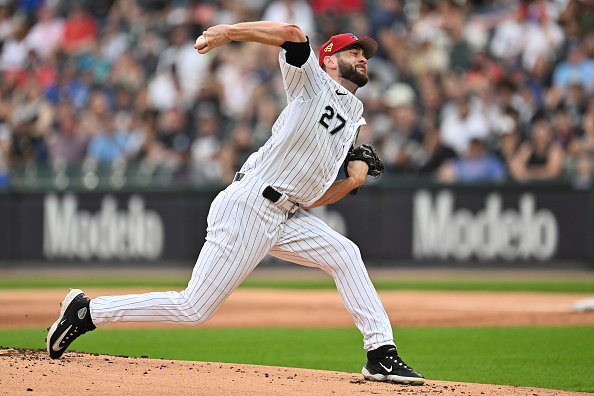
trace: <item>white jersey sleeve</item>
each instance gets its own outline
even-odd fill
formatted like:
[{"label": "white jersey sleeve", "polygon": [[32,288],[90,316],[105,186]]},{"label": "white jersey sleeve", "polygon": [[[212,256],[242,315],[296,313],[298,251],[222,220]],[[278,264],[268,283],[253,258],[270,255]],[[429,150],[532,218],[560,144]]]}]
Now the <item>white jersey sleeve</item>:
[{"label": "white jersey sleeve", "polygon": [[321,90],[324,83],[324,77],[326,73],[320,67],[313,51],[310,46],[310,53],[306,63],[299,67],[294,66],[286,62],[286,50],[281,48],[279,59],[280,66],[288,102],[292,101],[299,97],[302,101],[309,101]]},{"label": "white jersey sleeve", "polygon": [[287,194],[292,201],[308,206],[318,200],[335,180],[348,150],[356,139],[359,126],[365,122],[362,118],[363,104],[350,92],[333,79],[320,67],[313,51],[310,45],[308,59],[300,68],[286,63],[286,49],[281,49],[279,57],[280,66],[288,100],[287,106],[281,113],[272,128],[271,137],[258,151],[250,156],[243,166],[241,171],[251,173],[279,191]]}]

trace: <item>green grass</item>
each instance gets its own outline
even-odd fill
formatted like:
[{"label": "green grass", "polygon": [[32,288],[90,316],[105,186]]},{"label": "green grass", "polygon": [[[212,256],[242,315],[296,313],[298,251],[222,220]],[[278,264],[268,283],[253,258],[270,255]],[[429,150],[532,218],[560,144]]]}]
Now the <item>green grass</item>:
[{"label": "green grass", "polygon": [[[417,279],[407,280],[389,279],[385,280],[372,278],[377,290],[417,290],[450,291],[499,291],[504,292],[517,291],[540,292],[559,292],[582,293],[594,292],[594,279],[550,280],[525,280],[495,279],[491,280],[485,279],[468,279],[464,280],[434,279],[421,280]],[[275,280],[259,279],[251,280],[247,279],[240,287],[253,288],[305,289],[325,289],[336,288],[332,280]]]},{"label": "green grass", "polygon": [[[463,279],[455,278],[435,278],[407,277],[401,278],[372,276],[375,285],[378,290],[432,290],[455,291],[499,291],[503,292],[516,291],[541,292],[594,293],[594,276],[558,278],[531,278],[524,276],[517,279],[490,277],[467,277]],[[87,288],[117,287],[122,288],[141,287],[180,290],[186,287],[190,274],[178,275],[116,275],[72,275],[68,276],[43,274],[39,275],[33,273],[25,276],[5,274],[0,278],[0,289],[47,288],[59,288],[66,289],[70,287]],[[319,277],[300,278],[266,277],[261,276],[249,277],[242,283],[241,288],[309,289],[336,289],[331,277],[323,275]]]},{"label": "green grass", "polygon": [[[594,327],[552,327],[458,328],[395,328],[400,353],[409,364],[430,379],[534,387],[575,391],[594,392]],[[365,356],[357,329],[281,329],[277,328],[254,329],[172,328],[135,330],[103,329],[87,334],[72,345],[76,350],[108,354],[181,360],[209,361],[307,368],[353,372],[360,372]],[[0,330],[0,344],[6,347],[44,348],[45,329],[21,329],[17,330]]]}]

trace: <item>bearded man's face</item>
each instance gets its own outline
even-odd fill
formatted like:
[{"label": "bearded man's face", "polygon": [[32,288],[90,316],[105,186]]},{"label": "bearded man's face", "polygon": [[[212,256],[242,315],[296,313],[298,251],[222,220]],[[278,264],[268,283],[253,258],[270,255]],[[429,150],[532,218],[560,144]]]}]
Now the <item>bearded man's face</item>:
[{"label": "bearded man's face", "polygon": [[352,63],[347,60],[357,59],[351,55],[343,57],[344,54],[338,53],[337,60],[338,67],[339,77],[347,80],[352,82],[358,86],[358,87],[362,87],[366,85],[368,81],[367,68],[366,64],[360,63],[356,61]]}]

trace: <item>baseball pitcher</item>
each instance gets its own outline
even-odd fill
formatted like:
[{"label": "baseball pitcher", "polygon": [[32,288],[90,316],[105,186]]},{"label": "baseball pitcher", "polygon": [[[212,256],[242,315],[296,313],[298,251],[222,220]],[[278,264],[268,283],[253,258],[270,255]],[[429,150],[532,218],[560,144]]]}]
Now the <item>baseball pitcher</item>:
[{"label": "baseball pitcher", "polygon": [[[365,379],[410,384],[424,384],[423,376],[404,363],[397,353],[390,322],[363,263],[358,246],[309,213],[306,209],[335,202],[350,193],[354,195],[364,183],[367,175],[378,176],[384,169],[372,146],[355,147],[359,129],[365,122],[362,117],[363,105],[353,94],[368,81],[367,60],[377,52],[377,43],[371,38],[358,38],[349,33],[332,36],[320,49],[317,57],[303,31],[298,26],[277,22],[261,21],[211,27],[198,38],[194,47],[200,55],[232,41],[251,41],[280,47],[279,61],[288,103],[273,126],[271,137],[258,151],[250,156],[231,184],[214,199],[209,210],[206,241],[199,255],[187,288],[180,292],[156,292],[137,295],[107,296],[89,300],[80,289],[71,290],[63,301],[60,316],[50,329],[47,338],[47,349],[52,358],[59,358],[75,338],[97,327],[116,322],[157,322],[196,326],[206,322],[267,254],[302,265],[321,268],[332,276],[345,305],[363,336],[368,359],[362,371]],[[341,167],[345,168],[346,178],[335,181]]]}]

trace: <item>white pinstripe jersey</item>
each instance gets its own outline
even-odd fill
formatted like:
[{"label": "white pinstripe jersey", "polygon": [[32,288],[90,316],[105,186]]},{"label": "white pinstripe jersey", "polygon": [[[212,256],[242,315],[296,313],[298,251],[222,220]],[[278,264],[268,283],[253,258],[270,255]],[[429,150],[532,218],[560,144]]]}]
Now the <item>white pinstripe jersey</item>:
[{"label": "white pinstripe jersey", "polygon": [[348,150],[357,138],[358,127],[366,123],[362,117],[363,105],[360,100],[331,78],[320,67],[313,51],[310,46],[310,54],[306,63],[298,68],[286,62],[286,50],[280,49],[279,60],[288,102],[287,106],[273,125],[271,137],[257,152],[251,155],[240,171],[252,173],[278,190],[287,194],[291,200],[307,206],[319,199],[335,180]]}]

